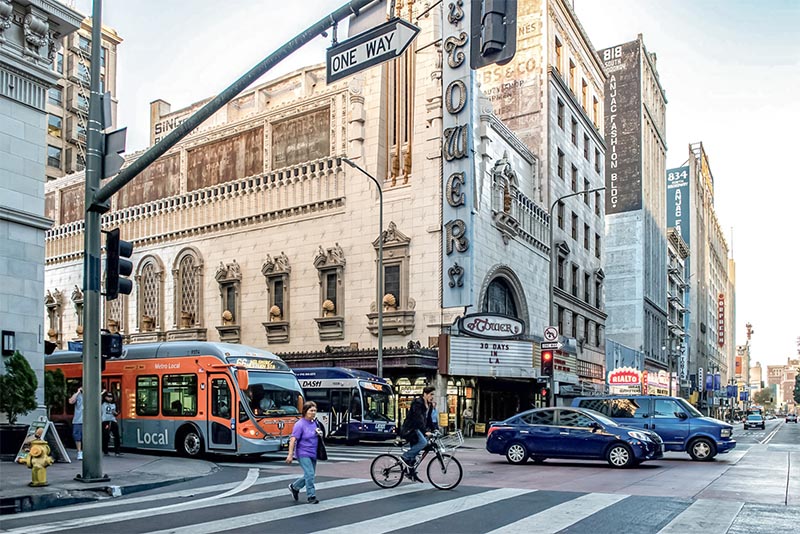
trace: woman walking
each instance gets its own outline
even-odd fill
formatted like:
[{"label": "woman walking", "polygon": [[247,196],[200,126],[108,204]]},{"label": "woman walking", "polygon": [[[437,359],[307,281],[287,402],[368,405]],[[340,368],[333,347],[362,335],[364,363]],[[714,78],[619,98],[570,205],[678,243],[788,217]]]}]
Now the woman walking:
[{"label": "woman walking", "polygon": [[317,412],[316,402],[309,401],[303,404],[302,413],[303,417],[295,423],[290,440],[286,463],[291,464],[295,455],[303,471],[304,475],[289,485],[289,489],[295,501],[298,501],[300,490],[305,487],[309,505],[320,503],[316,496],[314,482],[317,459],[318,441],[321,437],[322,432],[318,427],[315,420]]}]

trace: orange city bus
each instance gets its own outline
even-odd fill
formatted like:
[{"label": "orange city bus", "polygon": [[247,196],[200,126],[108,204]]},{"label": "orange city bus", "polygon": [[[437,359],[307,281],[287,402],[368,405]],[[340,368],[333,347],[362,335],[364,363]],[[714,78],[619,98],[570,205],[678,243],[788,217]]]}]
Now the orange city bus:
[{"label": "orange city bus", "polygon": [[[187,341],[125,345],[121,358],[107,360],[102,376],[102,388],[113,393],[120,414],[118,418],[123,447],[135,449],[176,450],[183,455],[195,457],[206,452],[243,455],[257,455],[286,448],[294,423],[299,419],[303,401],[303,393],[297,378],[285,362],[270,352],[242,345],[210,342]],[[77,390],[82,376],[82,352],[60,351],[46,357],[46,370],[62,369],[67,381],[67,398]],[[63,409],[50,411],[53,421],[71,422],[75,407],[64,401]],[[269,409],[261,409],[268,403]]]}]

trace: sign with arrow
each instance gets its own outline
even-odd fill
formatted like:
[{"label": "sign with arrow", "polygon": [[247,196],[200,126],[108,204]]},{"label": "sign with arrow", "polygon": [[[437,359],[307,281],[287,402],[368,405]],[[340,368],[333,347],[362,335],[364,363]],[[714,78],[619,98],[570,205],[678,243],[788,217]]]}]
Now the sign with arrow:
[{"label": "sign with arrow", "polygon": [[331,83],[398,56],[404,52],[419,32],[420,28],[400,18],[393,18],[385,23],[375,27],[338,44],[328,49],[326,54],[327,74],[327,84]]}]

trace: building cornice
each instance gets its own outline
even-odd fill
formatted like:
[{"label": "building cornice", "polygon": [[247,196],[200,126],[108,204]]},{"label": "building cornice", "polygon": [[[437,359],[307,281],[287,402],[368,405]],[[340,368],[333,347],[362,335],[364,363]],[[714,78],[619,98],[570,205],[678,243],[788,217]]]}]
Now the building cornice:
[{"label": "building cornice", "polygon": [[36,228],[42,230],[47,230],[51,228],[54,222],[50,219],[34,214],[14,209],[7,206],[0,205],[0,220],[4,220],[26,226]]}]

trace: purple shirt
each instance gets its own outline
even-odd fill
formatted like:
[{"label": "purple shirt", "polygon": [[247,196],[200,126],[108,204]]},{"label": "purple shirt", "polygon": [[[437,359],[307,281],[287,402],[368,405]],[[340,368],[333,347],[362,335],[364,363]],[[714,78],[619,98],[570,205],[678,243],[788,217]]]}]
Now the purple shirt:
[{"label": "purple shirt", "polygon": [[295,457],[299,458],[303,457],[310,458],[316,458],[318,437],[316,430],[317,428],[316,421],[310,421],[305,418],[302,418],[295,423],[291,436],[296,439],[295,452]]}]

